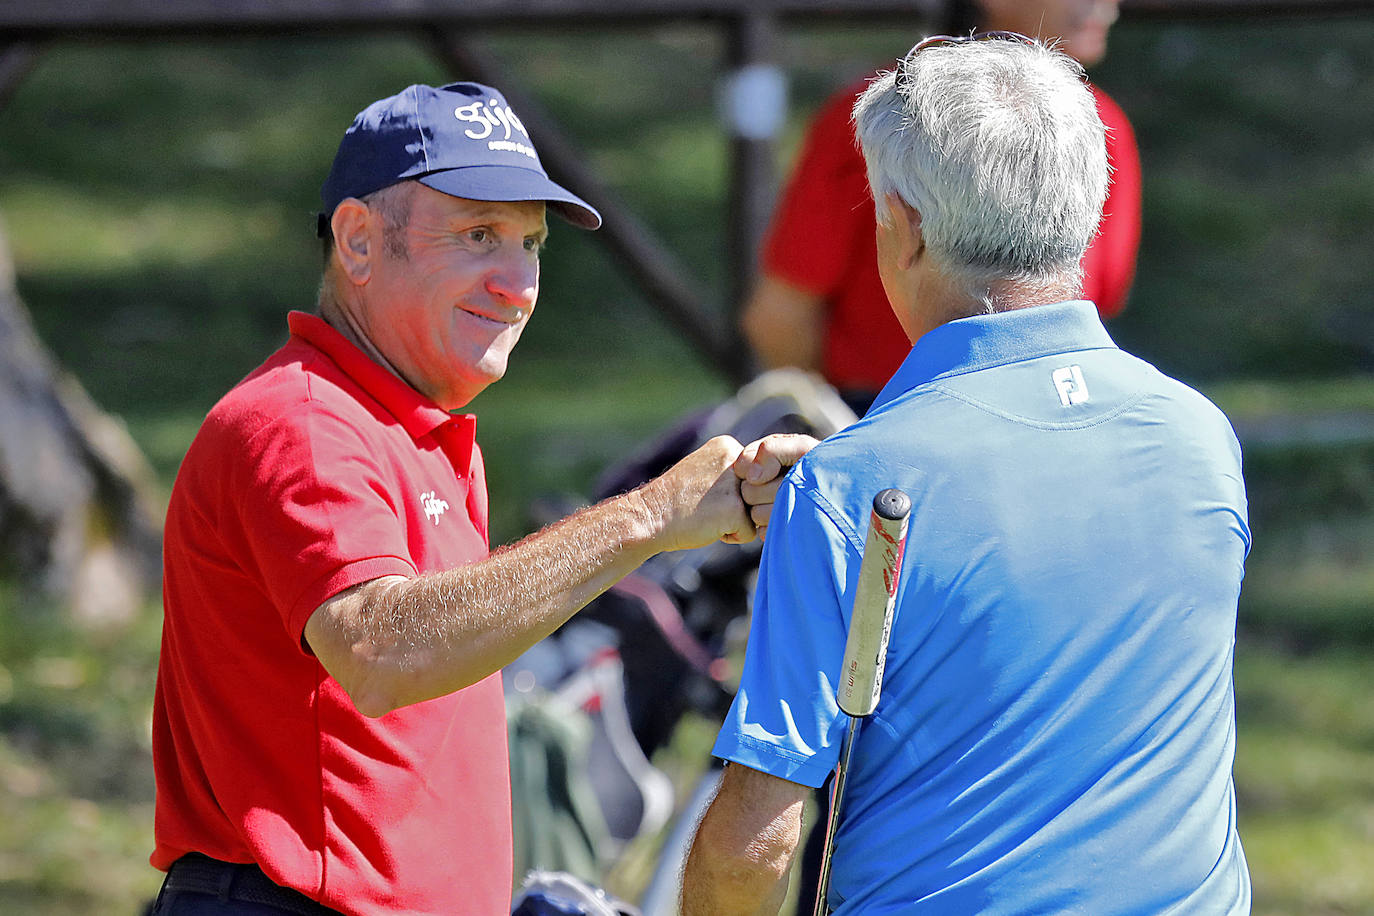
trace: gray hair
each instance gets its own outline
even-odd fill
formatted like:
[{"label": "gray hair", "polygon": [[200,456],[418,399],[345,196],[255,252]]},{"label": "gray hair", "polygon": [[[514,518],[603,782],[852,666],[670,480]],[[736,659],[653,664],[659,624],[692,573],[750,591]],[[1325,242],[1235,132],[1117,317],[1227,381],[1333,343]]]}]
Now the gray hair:
[{"label": "gray hair", "polygon": [[1002,39],[933,45],[912,55],[894,71],[876,77],[855,103],[853,116],[880,222],[890,226],[886,194],[894,192],[920,214],[923,240],[941,272],[975,290],[997,279],[1040,282],[1065,278],[1081,283],[1080,261],[1100,222],[1109,177],[1104,130],[1081,66],[1070,57],[1042,44]]}]

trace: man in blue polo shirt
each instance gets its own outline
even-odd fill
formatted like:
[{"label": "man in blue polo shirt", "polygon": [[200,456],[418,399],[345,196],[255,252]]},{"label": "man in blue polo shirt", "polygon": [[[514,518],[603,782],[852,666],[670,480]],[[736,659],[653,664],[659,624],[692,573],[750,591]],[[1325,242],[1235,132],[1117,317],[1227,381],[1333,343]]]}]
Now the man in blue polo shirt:
[{"label": "man in blue polo shirt", "polygon": [[1005,34],[924,41],[862,95],[854,114],[878,211],[878,260],[886,294],[914,348],[863,420],[815,448],[781,484],[769,526],[742,684],[714,751],[730,763],[696,838],[684,874],[684,914],[775,912],[799,836],[801,803],[832,772],[847,723],[834,698],[871,500],[884,487],[899,487],[914,503],[881,701],[858,735],[838,834],[828,904],[838,914],[1248,914],[1251,886],[1235,823],[1232,667],[1236,605],[1250,540],[1238,444],[1225,417],[1200,395],[1117,348],[1080,292],[1078,261],[1094,232],[1108,180],[1102,126],[1076,63],[1036,42]]}]

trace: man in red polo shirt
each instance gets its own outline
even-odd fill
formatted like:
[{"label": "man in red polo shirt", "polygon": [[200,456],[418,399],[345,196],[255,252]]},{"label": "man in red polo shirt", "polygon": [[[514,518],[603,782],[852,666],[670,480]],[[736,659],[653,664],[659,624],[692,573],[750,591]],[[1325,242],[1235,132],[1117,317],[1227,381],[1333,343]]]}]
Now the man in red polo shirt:
[{"label": "man in red polo shirt", "polygon": [[[874,207],[863,162],[849,121],[856,98],[867,85],[868,79],[835,93],[820,109],[808,131],[792,175],[781,196],[761,253],[761,276],[741,314],[743,330],[764,367],[795,366],[820,372],[860,414],[911,350],[892,314],[876,270]],[[1095,85],[1092,92],[1105,125],[1112,179],[1099,233],[1083,258],[1084,298],[1094,302],[1105,319],[1123,310],[1134,275],[1141,223],[1141,182],[1139,154],[1130,123],[1119,106]],[[1108,30],[1117,17],[1118,0],[974,0],[970,3],[956,2],[947,29],[952,34],[967,34],[971,29],[1006,30],[1061,42],[1062,49],[1089,68],[1105,56]]]},{"label": "man in red polo shirt", "polygon": [[746,542],[767,524],[773,478],[811,443],[804,437],[774,437],[742,449],[732,438],[713,439],[658,478],[489,555],[485,482],[473,416],[453,414],[498,377],[536,303],[546,207],[585,229],[600,225],[594,209],[547,178],[521,122],[498,92],[476,83],[413,87],[364,109],[345,134],[325,186],[319,227],[328,253],[316,315],[291,313],[289,341],[214,406],[182,463],[169,505],[165,536],[164,633],[153,719],[157,794],[153,866],[169,871],[154,913],[504,914],[510,910],[512,861],[509,781],[500,669],[653,554],[720,540]]}]

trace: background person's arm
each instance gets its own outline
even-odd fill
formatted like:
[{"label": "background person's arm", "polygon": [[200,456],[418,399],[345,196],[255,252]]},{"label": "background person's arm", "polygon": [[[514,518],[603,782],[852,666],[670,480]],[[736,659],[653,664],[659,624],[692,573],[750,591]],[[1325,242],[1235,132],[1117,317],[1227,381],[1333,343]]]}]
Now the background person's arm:
[{"label": "background person's arm", "polygon": [[764,368],[794,367],[819,372],[821,368],[825,313],[825,302],[821,296],[780,279],[764,274],[759,279],[741,314],[741,327],[750,346]]}]

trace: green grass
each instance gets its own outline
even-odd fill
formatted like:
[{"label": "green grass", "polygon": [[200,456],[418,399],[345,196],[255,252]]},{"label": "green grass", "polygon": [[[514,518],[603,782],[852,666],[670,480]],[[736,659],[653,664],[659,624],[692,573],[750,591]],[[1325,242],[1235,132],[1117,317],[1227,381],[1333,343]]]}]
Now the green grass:
[{"label": "green grass", "polygon": [[1204,385],[1204,391],[1235,421],[1262,418],[1275,414],[1310,414],[1320,412],[1348,412],[1374,413],[1374,375],[1351,375],[1333,379],[1232,379]]},{"label": "green grass", "polygon": [[1128,310],[1112,327],[1117,340],[1170,371],[1191,379],[1239,377],[1322,378],[1337,364],[1369,373],[1374,332],[1368,301],[1368,252],[1374,241],[1374,187],[1365,150],[1374,124],[1374,60],[1359,48],[1374,37],[1374,22],[1368,16],[1339,20],[1139,25],[1114,29],[1108,58],[1093,74],[1132,117],[1144,158],[1144,230],[1139,274]]},{"label": "green grass", "polygon": [[20,605],[6,589],[0,587],[0,912],[33,914],[134,913],[155,891],[158,879],[148,865],[153,790],[150,745],[151,688],[156,672],[159,617],[151,611],[126,632],[76,633],[62,625],[56,609]]},{"label": "green grass", "polygon": [[[102,405],[124,420],[168,487],[188,441],[209,405],[283,339],[285,311],[313,305],[319,258],[310,230],[319,182],[340,133],[361,105],[413,82],[446,79],[420,45],[398,36],[154,43],[54,43],[0,115],[0,202],[22,295],[45,342]],[[1279,415],[1374,412],[1368,254],[1374,247],[1374,180],[1367,139],[1374,135],[1374,23],[1361,19],[1273,25],[1120,25],[1098,79],[1132,114],[1146,161],[1145,239],[1132,304],[1111,330],[1118,341],[1204,389],[1243,426]],[[1374,653],[1374,444],[1246,451],[1255,545],[1248,564],[1237,658],[1240,824],[1256,887],[1256,913],[1268,916],[1374,913],[1374,742],[1370,678]],[[152,786],[148,733],[159,623],[155,606],[124,632],[70,632],[57,609],[36,610],[0,585],[0,913],[133,913],[157,882],[150,867]],[[588,235],[554,223],[538,311],[504,380],[475,401],[493,496],[493,540],[506,542],[528,531],[533,498],[586,495],[599,475],[686,413],[724,397],[728,388],[658,316]],[[689,270],[705,301],[725,316],[728,150],[715,124],[715,77],[725,48],[705,24],[542,34],[503,30],[488,37],[513,74],[552,110],[613,190],[629,202]],[[805,118],[826,92],[906,49],[914,27],[829,23],[788,30],[779,49],[792,77],[793,116],[780,143],[783,163],[795,150]],[[713,724],[691,719],[660,761],[682,787],[696,777],[711,739]],[[614,889],[633,896],[657,853],[648,839],[607,879]]]},{"label": "green grass", "polygon": [[1369,703],[1370,673],[1374,652],[1343,647],[1327,648],[1299,655],[1255,642],[1242,642],[1237,651],[1237,699],[1240,734],[1236,765],[1240,830],[1253,875],[1256,914],[1350,914],[1374,912],[1374,874],[1367,867],[1374,858],[1374,707]]}]

